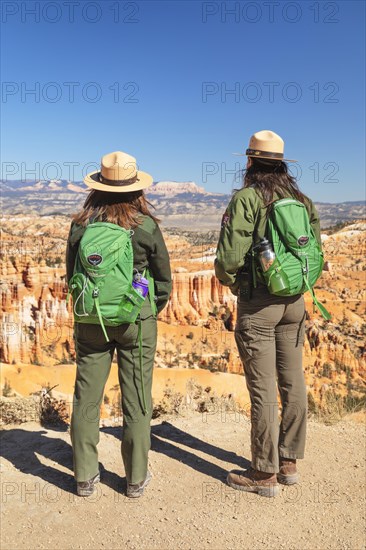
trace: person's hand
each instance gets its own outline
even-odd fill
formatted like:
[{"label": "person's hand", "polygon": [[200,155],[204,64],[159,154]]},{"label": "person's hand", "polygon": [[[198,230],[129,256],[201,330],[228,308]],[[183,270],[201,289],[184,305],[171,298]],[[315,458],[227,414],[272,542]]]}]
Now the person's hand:
[{"label": "person's hand", "polygon": [[230,290],[231,291],[233,295],[238,296],[239,294],[240,286],[240,282],[239,284],[238,278],[233,285],[229,286]]}]

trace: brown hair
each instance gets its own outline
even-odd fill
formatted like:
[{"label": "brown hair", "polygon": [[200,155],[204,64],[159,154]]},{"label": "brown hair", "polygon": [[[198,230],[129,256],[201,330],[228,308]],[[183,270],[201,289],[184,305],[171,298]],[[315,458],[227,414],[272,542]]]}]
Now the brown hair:
[{"label": "brown hair", "polygon": [[259,191],[263,198],[265,206],[270,206],[274,200],[274,194],[277,193],[280,198],[284,198],[290,196],[303,203],[309,200],[300,190],[294,177],[289,173],[288,166],[285,162],[263,159],[252,158],[252,163],[250,167],[243,171],[243,188],[253,187]]},{"label": "brown hair", "polygon": [[149,206],[153,206],[147,200],[143,191],[130,192],[124,193],[112,192],[108,192],[92,189],[88,195],[81,211],[73,216],[73,221],[82,226],[86,226],[92,217],[94,221],[103,221],[116,224],[126,229],[131,229],[142,223],[142,215],[150,216],[156,223],[160,221],[150,213]]}]

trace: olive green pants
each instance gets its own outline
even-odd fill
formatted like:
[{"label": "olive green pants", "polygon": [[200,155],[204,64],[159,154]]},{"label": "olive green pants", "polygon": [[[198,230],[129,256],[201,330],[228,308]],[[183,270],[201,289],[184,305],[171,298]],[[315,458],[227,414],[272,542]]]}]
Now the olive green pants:
[{"label": "olive green pants", "polygon": [[[238,301],[238,315],[235,336],[240,356],[243,363],[246,380],[251,402],[251,441],[252,467],[263,472],[274,473],[279,472],[279,457],[297,459],[303,458],[306,438],[307,398],[302,363],[302,350],[304,338],[305,309],[303,296],[279,297],[271,295],[263,285],[254,290],[250,302]],[[277,384],[282,405],[281,418],[279,423],[277,393]]]},{"label": "olive green pants", "polygon": [[126,324],[115,327],[106,327],[111,342],[107,342],[99,325],[75,324],[75,340],[77,359],[77,369],[71,423],[71,438],[73,450],[74,472],[76,481],[86,481],[97,475],[99,468],[97,446],[99,439],[100,408],[115,349],[117,353],[118,373],[122,397],[123,425],[123,433],[121,450],[127,479],[129,483],[139,483],[145,479],[147,473],[148,457],[150,446],[150,424],[152,409],[152,399],[151,394],[154,359],[156,349],[157,331],[156,318],[152,315],[142,321],[142,333],[143,375],[147,412],[143,414],[143,405],[139,355],[138,324]]}]

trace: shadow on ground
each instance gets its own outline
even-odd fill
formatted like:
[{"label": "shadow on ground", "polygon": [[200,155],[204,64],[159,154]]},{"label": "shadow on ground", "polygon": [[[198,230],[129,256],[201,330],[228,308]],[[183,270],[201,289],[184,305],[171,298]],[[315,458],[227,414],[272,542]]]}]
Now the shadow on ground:
[{"label": "shadow on ground", "polygon": [[[161,424],[152,426],[151,435],[152,451],[163,454],[186,465],[199,472],[220,481],[225,481],[228,471],[206,459],[199,457],[195,454],[172,443],[178,443],[194,450],[202,452],[210,456],[243,469],[250,467],[250,462],[246,459],[233,452],[225,450],[215,445],[206,442],[176,427],[169,422],[163,421]],[[122,438],[122,427],[106,427],[101,430],[120,439]]]},{"label": "shadow on ground", "polygon": [[[12,463],[16,469],[26,474],[37,476],[45,482],[55,486],[66,492],[75,493],[75,484],[73,474],[72,449],[71,444],[57,437],[48,437],[45,428],[37,431],[29,431],[19,428],[0,431],[1,444],[0,449],[0,456]],[[228,471],[209,460],[209,456],[245,469],[250,465],[249,461],[239,456],[235,453],[206,442],[176,427],[171,423],[164,421],[160,424],[153,426],[151,435],[152,451],[163,454],[172,459],[178,461],[203,474],[223,482]],[[100,464],[102,476],[101,482],[119,493],[125,493],[126,480],[115,473],[104,468],[103,464]],[[101,427],[101,432],[111,435],[120,441],[122,437],[122,427]],[[69,473],[60,470],[52,466],[43,464],[37,456],[38,454],[70,471]],[[67,428],[59,429],[52,427],[47,430],[64,434]],[[208,455],[207,459],[196,455],[190,450],[202,452]],[[191,450],[183,449],[174,443],[187,447]]]}]

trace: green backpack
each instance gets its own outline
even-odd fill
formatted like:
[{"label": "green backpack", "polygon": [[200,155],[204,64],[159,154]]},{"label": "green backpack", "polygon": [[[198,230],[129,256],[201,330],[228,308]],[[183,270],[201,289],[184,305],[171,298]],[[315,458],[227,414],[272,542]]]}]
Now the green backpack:
[{"label": "green backpack", "polygon": [[[109,222],[91,222],[86,228],[80,242],[76,258],[73,275],[69,282],[69,290],[67,301],[71,293],[73,300],[74,321],[78,323],[100,324],[107,341],[109,341],[105,326],[116,326],[126,323],[133,323],[138,319],[145,299],[133,286],[133,251],[131,239],[133,232]],[[143,412],[147,413],[144,383],[143,382],[142,332],[141,321],[138,325],[139,358],[142,384],[141,383]],[[156,305],[154,299],[154,281],[148,270],[142,274],[148,279],[150,304],[155,315]]]},{"label": "green backpack", "polygon": [[[112,223],[104,222],[93,222],[88,225],[80,241],[72,278],[69,282],[69,292],[73,298],[73,309],[75,322],[93,324],[100,324],[107,341],[109,340],[104,326],[116,326],[126,323],[135,323],[146,299],[133,287],[133,251],[131,239],[132,232]],[[151,299],[154,295],[154,281],[148,272],[147,277],[149,284],[149,294],[154,312],[155,303]]]},{"label": "green backpack", "polygon": [[[320,276],[324,265],[323,253],[311,226],[307,210],[304,204],[297,200],[290,198],[284,198],[273,203],[271,215],[268,220],[267,231],[267,237],[272,244],[276,259],[266,272],[262,271],[257,260],[252,261],[254,286],[257,276],[265,283],[272,294],[283,296],[288,296],[300,294],[309,291],[312,296],[314,305],[318,308],[325,319],[329,320],[331,316],[324,306],[316,299],[313,287]],[[255,251],[252,255],[256,258]]]}]

